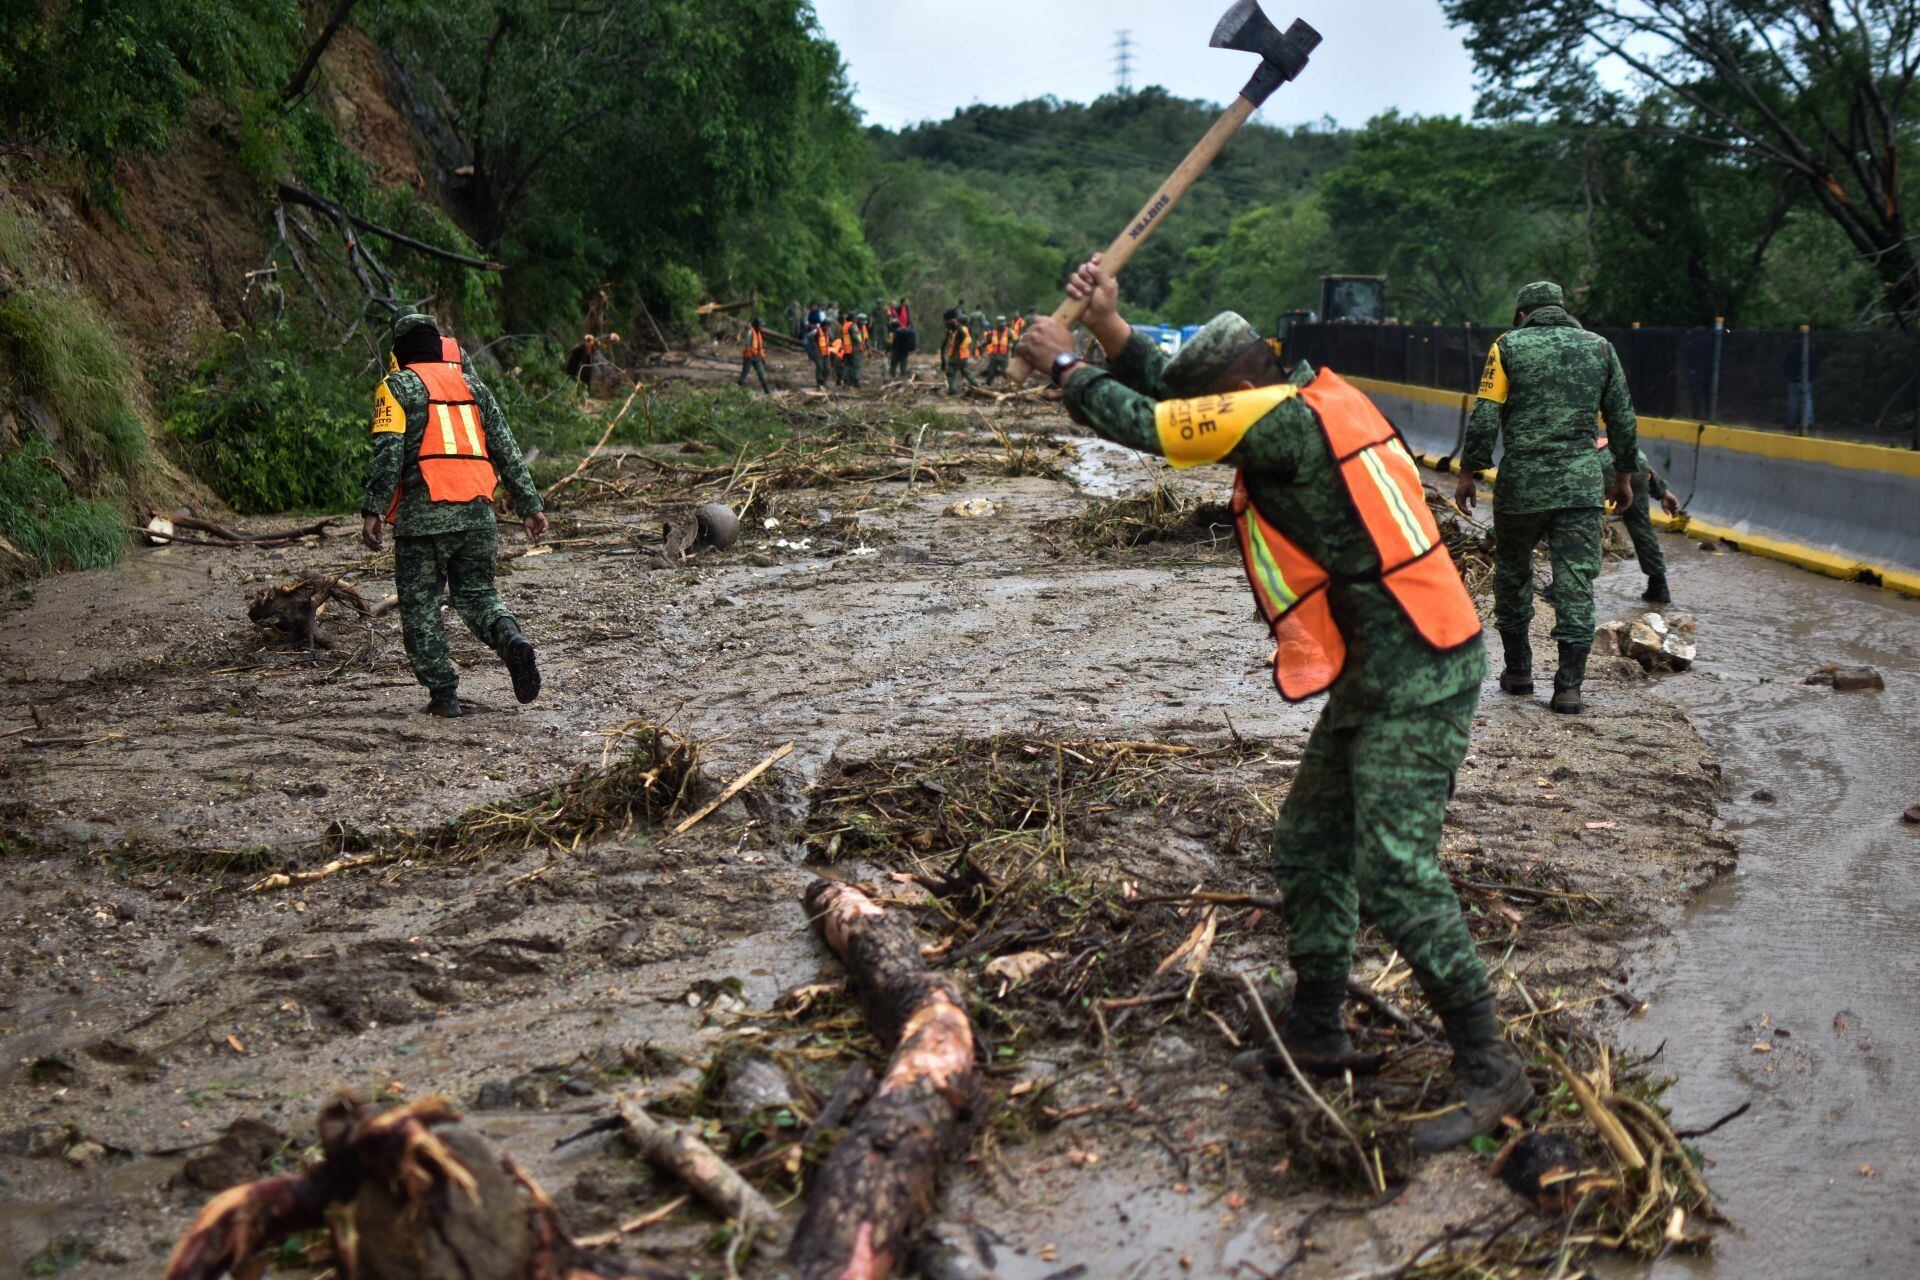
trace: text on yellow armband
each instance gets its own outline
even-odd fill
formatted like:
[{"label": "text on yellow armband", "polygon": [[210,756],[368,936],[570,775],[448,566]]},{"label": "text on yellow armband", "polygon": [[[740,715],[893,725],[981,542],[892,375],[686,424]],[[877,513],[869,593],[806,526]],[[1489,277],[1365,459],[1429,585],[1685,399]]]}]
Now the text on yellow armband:
[{"label": "text on yellow armband", "polygon": [[1497,341],[1491,347],[1477,394],[1478,398],[1503,405],[1508,398],[1510,385],[1503,366],[1500,346]]},{"label": "text on yellow armband", "polygon": [[372,429],[373,434],[392,433],[403,433],[406,425],[404,411],[383,379],[375,393]]},{"label": "text on yellow armband", "polygon": [[1298,396],[1300,389],[1290,383],[1214,396],[1162,402],[1155,406],[1156,425],[1162,452],[1174,467],[1183,468],[1217,462],[1229,455],[1254,425],[1279,405]]}]

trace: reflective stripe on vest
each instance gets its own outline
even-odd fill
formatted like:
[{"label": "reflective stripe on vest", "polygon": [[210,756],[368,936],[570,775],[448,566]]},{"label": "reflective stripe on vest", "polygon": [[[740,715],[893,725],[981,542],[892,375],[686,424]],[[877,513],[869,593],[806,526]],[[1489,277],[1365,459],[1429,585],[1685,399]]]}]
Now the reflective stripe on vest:
[{"label": "reflective stripe on vest", "polygon": [[[402,366],[420,378],[427,392],[426,419],[417,460],[430,501],[437,503],[465,503],[493,496],[497,481],[477,403],[463,375],[460,350],[454,339],[442,338],[441,360],[412,363]],[[397,514],[401,494],[397,489],[387,517],[390,523]]]},{"label": "reflective stripe on vest", "polygon": [[[1366,396],[1331,372],[1323,370],[1299,396],[1312,410],[1353,510],[1359,517],[1380,562],[1377,579],[1427,645],[1437,652],[1453,651],[1477,640],[1483,631],[1479,615],[1439,534],[1414,462],[1397,433]],[[1300,546],[1268,522],[1252,504],[1243,474],[1237,476],[1232,507],[1249,582],[1276,642],[1274,678],[1280,693],[1290,702],[1303,701],[1329,689],[1346,668],[1347,644],[1327,597],[1332,575]]]}]

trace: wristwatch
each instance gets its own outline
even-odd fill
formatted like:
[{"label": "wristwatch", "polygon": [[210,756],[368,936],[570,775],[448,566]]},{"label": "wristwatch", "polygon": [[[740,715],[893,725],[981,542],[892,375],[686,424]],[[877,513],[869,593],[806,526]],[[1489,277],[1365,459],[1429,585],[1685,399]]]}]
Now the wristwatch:
[{"label": "wristwatch", "polygon": [[1064,388],[1066,375],[1075,367],[1083,363],[1082,358],[1069,351],[1060,353],[1055,359],[1050,370],[1050,376],[1056,387]]}]

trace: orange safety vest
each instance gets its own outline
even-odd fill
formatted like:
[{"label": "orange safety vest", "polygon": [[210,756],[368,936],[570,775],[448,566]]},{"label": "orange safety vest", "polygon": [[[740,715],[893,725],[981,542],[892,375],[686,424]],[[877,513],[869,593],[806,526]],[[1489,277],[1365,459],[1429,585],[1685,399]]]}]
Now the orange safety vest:
[{"label": "orange safety vest", "polygon": [[964,361],[971,358],[973,354],[972,340],[969,328],[964,325],[957,325],[951,337],[949,354],[950,358]]},{"label": "orange safety vest", "polygon": [[1017,343],[1024,332],[1026,322],[1024,317],[1018,317],[1011,323],[1011,332],[1010,336],[1012,341]]},{"label": "orange safety vest", "polygon": [[1011,346],[1008,330],[1004,329],[989,330],[987,352],[991,356],[1004,356],[1010,354]]},{"label": "orange safety vest", "polygon": [[[421,379],[427,392],[426,421],[417,461],[432,503],[464,503],[493,496],[497,481],[476,399],[463,376],[461,351],[455,339],[442,337],[441,359],[402,365]],[[402,497],[401,486],[397,486],[386,517],[387,523],[395,522]]]},{"label": "orange safety vest", "polygon": [[825,356],[830,354],[832,350],[831,338],[826,326],[823,324],[813,329],[814,348],[818,355]]},{"label": "orange safety vest", "polygon": [[760,331],[749,327],[746,333],[745,348],[743,354],[744,359],[756,359],[765,357],[764,338]]},{"label": "orange safety vest", "polygon": [[[1365,395],[1325,369],[1299,395],[1314,413],[1353,510],[1357,513],[1382,564],[1376,579],[1400,608],[1424,642],[1436,652],[1454,651],[1480,639],[1483,625],[1427,505],[1417,467],[1396,430]],[[1243,475],[1237,476],[1232,506],[1250,585],[1277,644],[1274,677],[1280,693],[1289,702],[1304,701],[1330,688],[1345,670],[1347,645],[1328,598],[1328,587],[1337,579],[1297,544],[1271,525],[1251,503]]]}]

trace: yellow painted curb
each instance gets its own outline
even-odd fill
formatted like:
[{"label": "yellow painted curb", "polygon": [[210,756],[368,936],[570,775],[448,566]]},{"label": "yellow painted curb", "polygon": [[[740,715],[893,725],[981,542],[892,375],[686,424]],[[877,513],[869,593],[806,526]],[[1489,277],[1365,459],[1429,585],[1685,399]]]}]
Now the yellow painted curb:
[{"label": "yellow painted curb", "polygon": [[1362,390],[1376,394],[1384,394],[1457,409],[1467,408],[1471,398],[1465,393],[1362,377],[1349,377],[1345,380]]},{"label": "yellow painted curb", "polygon": [[1780,561],[1836,579],[1875,584],[1904,595],[1920,598],[1920,574],[1873,564],[1849,556],[1820,550],[1790,541],[1759,534],[1743,532],[1685,516],[1673,517],[1656,510],[1651,516],[1657,525],[1692,538],[1717,542],[1737,550]]}]

